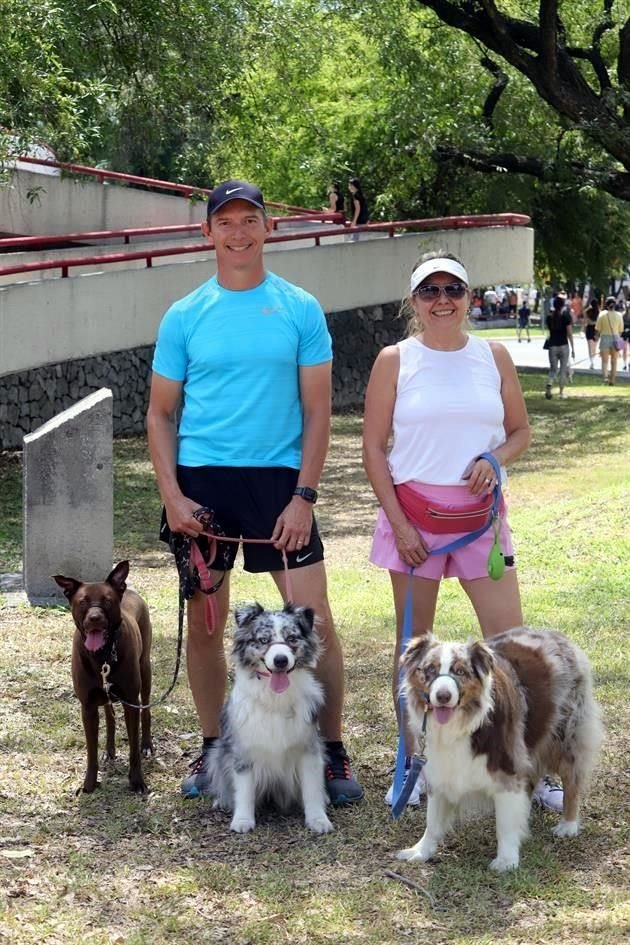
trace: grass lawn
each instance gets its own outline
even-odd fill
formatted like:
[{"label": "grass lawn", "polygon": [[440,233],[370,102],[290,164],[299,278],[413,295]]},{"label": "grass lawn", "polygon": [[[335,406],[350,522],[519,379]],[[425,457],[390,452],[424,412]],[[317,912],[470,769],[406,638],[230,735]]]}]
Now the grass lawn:
[{"label": "grass lawn", "polygon": [[[184,802],[177,791],[200,739],[185,677],[165,706],[153,711],[157,758],[145,766],[151,794],[143,800],[128,793],[122,718],[119,722],[120,759],[102,773],[102,788],[92,796],[76,795],[84,770],[84,736],[70,677],[71,624],[65,610],[7,606],[0,596],[0,811],[0,943],[9,945],[154,945],[225,942],[236,945],[388,945],[413,941],[429,945],[617,945],[628,931],[628,756],[630,723],[628,645],[630,641],[628,507],[630,487],[630,385],[605,390],[589,378],[577,378],[567,401],[544,401],[536,376],[522,375],[535,435],[531,451],[510,471],[509,498],[526,619],[530,624],[561,629],[588,651],[608,733],[597,776],[583,813],[583,831],[575,841],[552,838],[553,815],[534,812],[519,871],[498,877],[486,869],[494,853],[494,824],[484,819],[455,832],[433,865],[398,864],[391,854],[419,838],[425,821],[422,807],[393,824],[382,800],[392,775],[396,734],[389,689],[394,632],[388,577],[366,562],[375,507],[360,466],[360,417],[337,416],[318,515],[327,546],[331,602],[345,651],[347,684],[346,739],[367,797],[356,809],[333,811],[335,832],[322,838],[309,835],[297,816],[265,815],[253,835],[230,836],[227,817],[204,800]],[[154,695],[159,696],[171,680],[177,627],[176,571],[156,540],[158,501],[143,439],[118,440],[115,449],[115,559],[131,558],[133,583],[149,602],[154,622]],[[20,569],[21,513],[20,455],[0,454],[0,572]],[[464,638],[477,632],[470,606],[455,582],[441,589],[435,631],[442,637]],[[235,598],[278,603],[268,578],[235,574]],[[412,888],[386,872],[413,881]]]}]

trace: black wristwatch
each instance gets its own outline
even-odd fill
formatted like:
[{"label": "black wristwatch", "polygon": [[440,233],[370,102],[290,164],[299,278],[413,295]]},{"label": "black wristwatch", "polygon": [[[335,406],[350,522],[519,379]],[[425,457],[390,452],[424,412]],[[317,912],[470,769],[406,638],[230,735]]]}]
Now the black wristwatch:
[{"label": "black wristwatch", "polygon": [[315,504],[317,500],[318,496],[318,492],[314,489],[306,486],[299,486],[295,488],[295,489],[293,494],[302,498],[306,501]]}]

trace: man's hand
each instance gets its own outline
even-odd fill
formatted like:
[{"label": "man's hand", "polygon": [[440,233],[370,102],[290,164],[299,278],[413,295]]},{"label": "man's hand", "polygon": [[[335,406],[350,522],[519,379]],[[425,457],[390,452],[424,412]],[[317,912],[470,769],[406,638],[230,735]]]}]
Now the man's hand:
[{"label": "man's hand", "polygon": [[194,537],[199,536],[203,530],[202,524],[197,519],[193,517],[193,512],[202,507],[200,504],[186,497],[182,494],[177,498],[165,504],[166,516],[169,527],[172,532],[182,533]]},{"label": "man's hand", "polygon": [[299,550],[309,542],[312,528],[313,508],[312,504],[298,496],[293,496],[289,503],[277,518],[271,538],[276,549],[290,552]]}]

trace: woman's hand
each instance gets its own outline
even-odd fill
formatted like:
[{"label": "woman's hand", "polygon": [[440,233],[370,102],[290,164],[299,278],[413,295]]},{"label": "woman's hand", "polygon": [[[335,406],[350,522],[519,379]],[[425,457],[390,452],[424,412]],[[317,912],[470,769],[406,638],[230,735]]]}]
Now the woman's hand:
[{"label": "woman's hand", "polygon": [[471,463],[467,469],[464,478],[468,480],[469,489],[472,494],[476,496],[481,496],[490,493],[494,488],[496,484],[496,476],[491,463],[487,460],[482,458],[478,458]]},{"label": "woman's hand", "polygon": [[420,535],[414,526],[407,520],[404,524],[392,529],[400,558],[406,564],[413,567],[417,567],[427,560],[429,553]]}]

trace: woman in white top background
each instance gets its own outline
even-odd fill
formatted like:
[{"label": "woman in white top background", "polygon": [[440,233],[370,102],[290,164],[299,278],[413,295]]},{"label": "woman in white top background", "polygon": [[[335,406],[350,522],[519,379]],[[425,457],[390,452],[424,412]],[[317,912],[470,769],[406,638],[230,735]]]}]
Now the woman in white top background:
[{"label": "woman in white top background", "polygon": [[[466,546],[447,554],[428,555],[431,549],[444,546],[471,529],[463,526],[460,534],[435,534],[414,525],[404,512],[395,487],[405,483],[422,502],[463,509],[490,497],[496,483],[493,465],[479,454],[491,452],[505,478],[505,468],[529,448],[531,427],[515,367],[504,345],[467,334],[465,326],[470,302],[469,278],[462,263],[449,253],[439,252],[424,254],[412,271],[406,304],[410,309],[409,336],[400,343],[383,348],[375,360],[366,392],[363,453],[366,472],[380,504],[370,561],[390,571],[397,625],[393,680],[394,700],[397,705],[398,664],[410,568],[414,634],[426,632],[433,626],[441,577],[457,577],[474,608],[485,639],[524,622],[509,528],[502,508],[500,542],[507,567],[498,581],[488,575],[488,556],[494,540],[493,528]],[[552,785],[554,811],[562,808],[562,792]],[[540,784],[537,793],[550,793],[547,785]],[[412,752],[411,740],[406,732],[407,754]],[[392,449],[387,447],[393,433]]]}]

